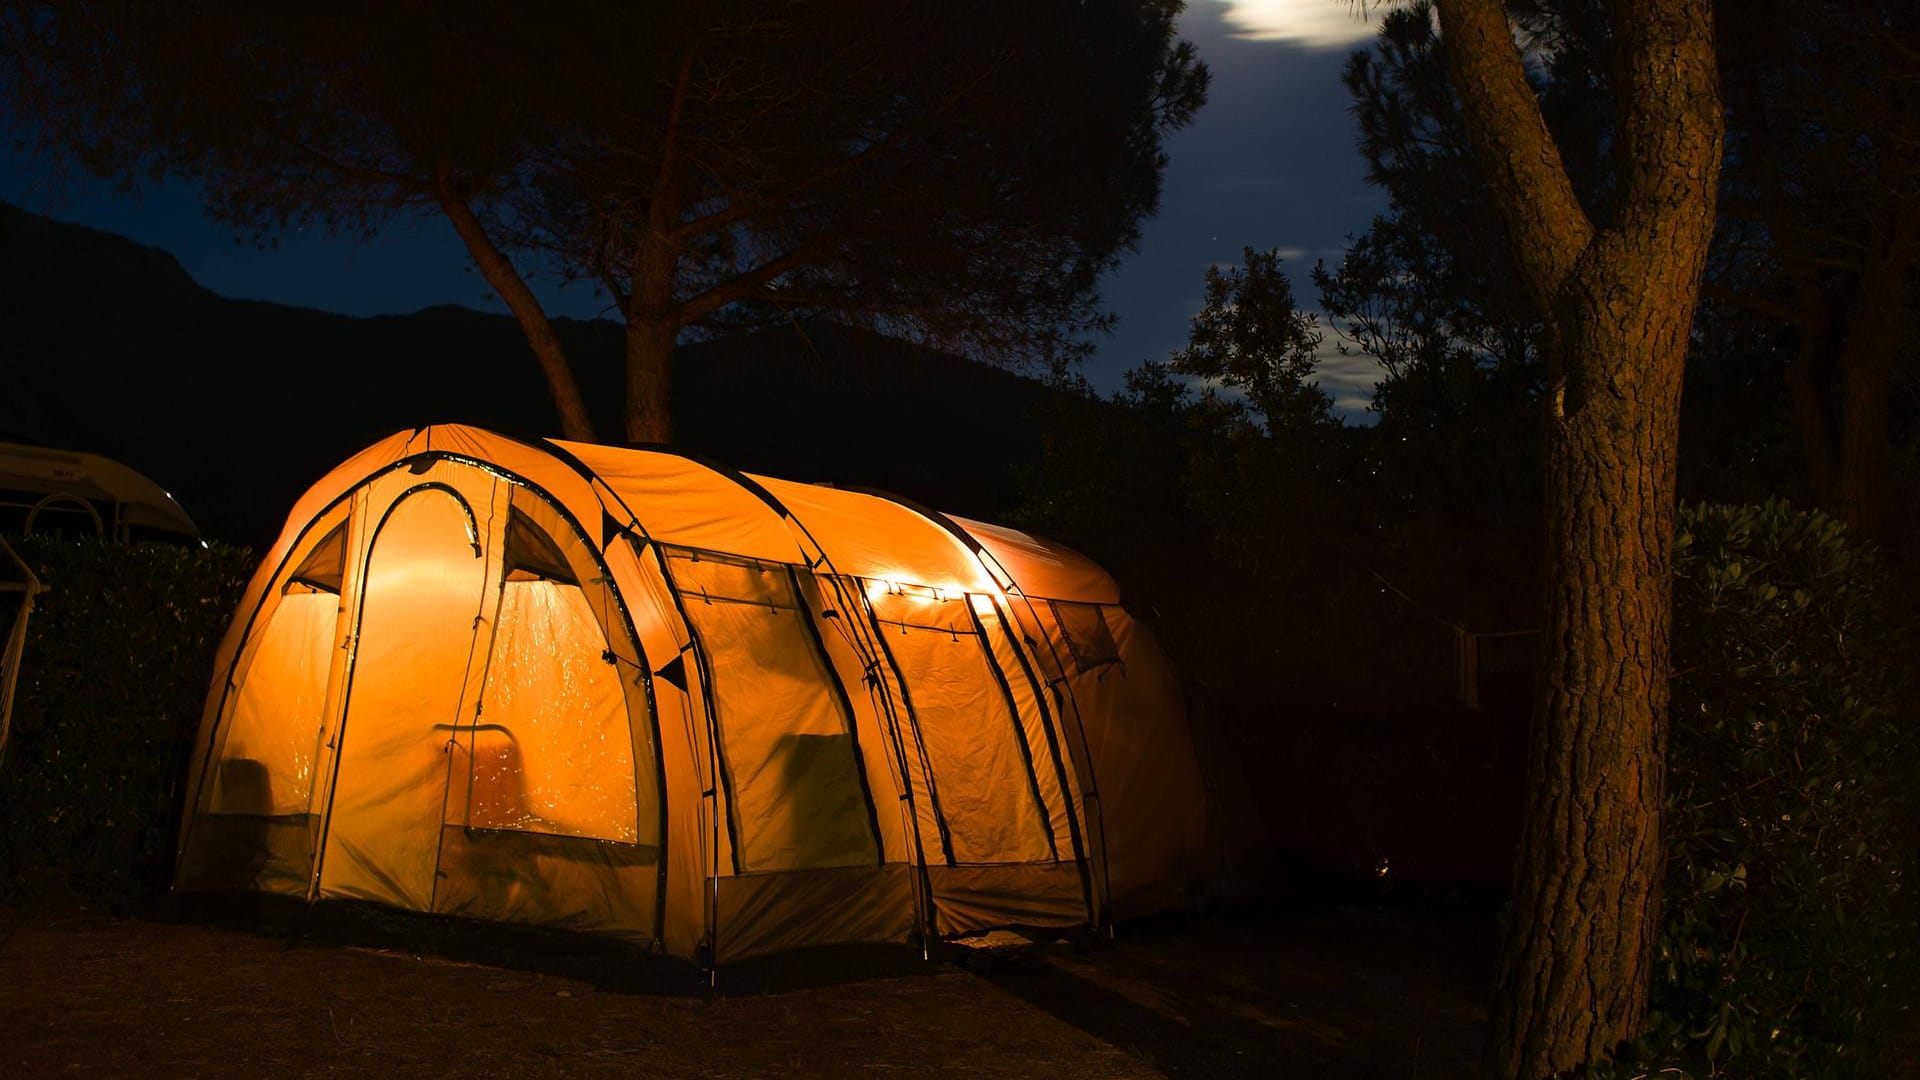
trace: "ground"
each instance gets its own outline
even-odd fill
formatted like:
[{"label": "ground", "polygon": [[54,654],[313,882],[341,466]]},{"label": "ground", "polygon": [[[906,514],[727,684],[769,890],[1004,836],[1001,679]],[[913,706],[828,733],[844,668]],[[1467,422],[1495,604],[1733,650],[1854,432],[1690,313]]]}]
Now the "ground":
[{"label": "ground", "polygon": [[1028,943],[1021,938],[880,974],[852,972],[807,987],[729,991],[724,969],[717,992],[615,989],[613,983],[426,953],[180,918],[118,917],[66,901],[0,908],[0,1076],[164,1077],[361,1076],[532,1078],[643,1075],[653,1077],[1323,1077],[1419,1080],[1473,1075],[1494,930],[1489,916],[1361,909],[1279,912],[1126,929],[1112,944]]}]

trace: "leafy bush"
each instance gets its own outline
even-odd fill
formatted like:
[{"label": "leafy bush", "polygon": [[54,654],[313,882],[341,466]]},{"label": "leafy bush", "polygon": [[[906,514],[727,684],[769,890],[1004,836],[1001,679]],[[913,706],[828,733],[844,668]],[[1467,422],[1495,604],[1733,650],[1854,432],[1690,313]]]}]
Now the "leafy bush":
[{"label": "leafy bush", "polygon": [[188,755],[208,686],[215,648],[255,561],[249,549],[220,546],[204,549],[161,544],[120,545],[34,538],[13,545],[51,591],[37,599],[30,621],[6,756],[0,764],[0,896],[21,894],[35,883],[62,876],[84,897],[120,904],[160,891],[167,881]]},{"label": "leafy bush", "polygon": [[1652,1029],[1638,1047],[1636,1073],[1653,1064],[1702,1076],[1806,1078],[1879,1075],[1876,1040],[1888,1034],[1917,935],[1912,881],[1916,862],[1916,780],[1920,775],[1902,648],[1886,569],[1833,519],[1773,501],[1761,506],[1696,506],[1683,509],[1676,539],[1673,708],[1666,825],[1670,852],[1657,957]]}]

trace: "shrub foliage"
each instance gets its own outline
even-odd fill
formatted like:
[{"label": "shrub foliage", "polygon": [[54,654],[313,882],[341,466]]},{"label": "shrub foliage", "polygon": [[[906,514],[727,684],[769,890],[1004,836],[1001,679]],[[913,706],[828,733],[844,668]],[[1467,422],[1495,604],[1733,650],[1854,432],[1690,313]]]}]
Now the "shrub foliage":
[{"label": "shrub foliage", "polygon": [[38,598],[30,619],[9,740],[0,770],[0,895],[19,895],[36,884],[63,877],[84,897],[122,905],[165,889],[189,750],[207,690],[215,648],[255,561],[249,549],[223,546],[202,549],[155,543],[127,546],[35,538],[13,544],[50,590]]},{"label": "shrub foliage", "polygon": [[1850,541],[1838,521],[1775,501],[1756,506],[1695,506],[1682,509],[1676,544],[1673,702],[1666,827],[1670,851],[1651,1029],[1637,1049],[1634,1073],[1676,1068],[1700,1077],[1793,1078],[1878,1075],[1876,1038],[1889,1030],[1915,942],[1916,750],[1892,580],[1873,553]]}]

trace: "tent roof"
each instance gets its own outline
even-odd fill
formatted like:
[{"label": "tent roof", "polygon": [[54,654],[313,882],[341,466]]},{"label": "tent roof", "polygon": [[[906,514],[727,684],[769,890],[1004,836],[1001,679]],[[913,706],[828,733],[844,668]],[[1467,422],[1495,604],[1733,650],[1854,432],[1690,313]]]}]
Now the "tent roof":
[{"label": "tent roof", "polygon": [[363,478],[410,455],[426,451],[454,453],[497,464],[545,487],[587,522],[594,497],[581,468],[601,482],[611,512],[624,522],[622,503],[650,536],[662,543],[784,563],[804,563],[816,544],[838,573],[964,591],[993,591],[998,573],[985,566],[963,537],[971,537],[1023,593],[1038,598],[1118,604],[1119,588],[1105,571],[1077,551],[1011,528],[944,515],[880,495],[735,472],[670,449],[636,449],[554,440],[542,446],[462,425],[435,425],[393,435],[341,464],[309,492],[295,509],[295,530]]},{"label": "tent roof", "polygon": [[694,458],[666,450],[646,450],[549,440],[590,468],[621,499],[650,536],[663,543],[785,563],[804,562],[800,545],[775,508],[746,485],[741,474],[730,474]]},{"label": "tent roof", "polygon": [[953,591],[995,591],[993,580],[972,552],[937,522],[900,503],[865,493],[762,477],[753,478],[776,496],[825,553],[837,571],[855,576],[931,586]]},{"label": "tent roof", "polygon": [[1119,604],[1119,586],[1104,569],[1082,554],[1057,543],[1006,527],[952,515],[952,520],[981,545],[1010,577],[1023,593],[1031,597],[1104,604]]}]

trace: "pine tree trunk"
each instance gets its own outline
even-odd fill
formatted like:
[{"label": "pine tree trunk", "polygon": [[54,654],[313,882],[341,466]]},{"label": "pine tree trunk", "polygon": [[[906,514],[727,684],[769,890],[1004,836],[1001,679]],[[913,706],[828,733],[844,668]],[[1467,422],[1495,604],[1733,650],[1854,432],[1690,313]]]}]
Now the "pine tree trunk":
[{"label": "pine tree trunk", "polygon": [[1844,367],[1841,391],[1843,423],[1839,448],[1840,466],[1831,489],[1829,510],[1861,540],[1879,540],[1886,505],[1889,452],[1886,417],[1891,387],[1891,349],[1875,347],[1849,357]]},{"label": "pine tree trunk", "polygon": [[[654,217],[638,239],[634,253],[632,287],[624,313],[626,380],[625,438],[629,444],[671,443],[673,432],[671,405],[674,350],[682,324],[682,314],[674,293],[680,251],[670,237],[667,195],[656,195]],[[662,184],[662,191],[670,191],[670,185]]]},{"label": "pine tree trunk", "polygon": [[628,444],[671,443],[673,434],[671,403],[674,348],[678,333],[678,323],[640,320],[629,317],[625,333],[626,389],[625,435]]},{"label": "pine tree trunk", "polygon": [[1588,311],[1569,328],[1568,369],[1585,371],[1546,418],[1546,622],[1522,837],[1511,919],[1491,1023],[1487,1075],[1505,1080],[1536,1080],[1605,1056],[1638,1032],[1645,1013],[1665,856],[1661,832],[1669,668],[1670,574],[1680,382],[1693,306],[1681,266],[1656,291],[1632,299],[1644,309],[1625,321],[1592,296],[1581,297]]},{"label": "pine tree trunk", "polygon": [[1711,0],[1614,0],[1608,6],[1620,122],[1611,213],[1597,225],[1580,203],[1528,81],[1501,0],[1438,0],[1443,42],[1478,164],[1508,232],[1514,262],[1546,329],[1545,614],[1528,789],[1510,925],[1491,1012],[1484,1068],[1489,1080],[1539,1080],[1605,1057],[1641,1030],[1649,995],[1664,851],[1662,835],[1669,659],[1671,556],[1680,393],[1685,357],[1713,222],[1723,126],[1715,72]]},{"label": "pine tree trunk", "polygon": [[1794,360],[1787,369],[1785,378],[1793,408],[1794,424],[1801,448],[1810,490],[1815,504],[1823,508],[1831,505],[1835,473],[1833,433],[1834,422],[1830,415],[1827,391],[1836,368],[1829,353],[1831,322],[1824,307],[1825,301],[1815,290],[1809,290],[1802,304],[1808,318],[1799,328],[1800,339]]}]

